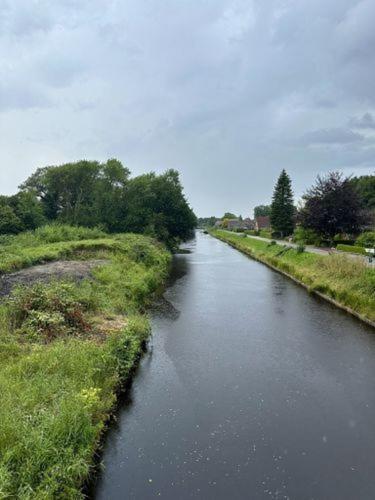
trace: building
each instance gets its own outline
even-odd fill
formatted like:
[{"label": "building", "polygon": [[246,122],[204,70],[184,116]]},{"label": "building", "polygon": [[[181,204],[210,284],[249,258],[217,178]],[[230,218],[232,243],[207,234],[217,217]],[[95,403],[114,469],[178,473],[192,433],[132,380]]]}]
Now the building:
[{"label": "building", "polygon": [[259,216],[255,218],[255,230],[260,231],[258,230],[267,229],[271,229],[270,221],[270,217],[268,216]]},{"label": "building", "polygon": [[249,230],[254,230],[255,228],[255,221],[250,219],[251,218],[245,218],[243,221],[242,226],[244,229]]}]

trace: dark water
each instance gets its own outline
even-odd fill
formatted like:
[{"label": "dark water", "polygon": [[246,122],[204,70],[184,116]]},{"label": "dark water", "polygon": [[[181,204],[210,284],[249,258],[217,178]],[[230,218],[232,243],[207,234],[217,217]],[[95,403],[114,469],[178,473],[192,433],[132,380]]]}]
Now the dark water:
[{"label": "dark water", "polygon": [[97,485],[96,499],[248,499],[375,499],[375,338],[370,328],[309,294],[294,283],[209,236],[199,234],[191,246],[192,254],[175,256],[172,284],[164,296],[172,304],[162,308],[153,318],[153,347],[143,360],[131,392],[131,402],[121,410],[117,426],[109,432],[103,459],[106,468]]}]

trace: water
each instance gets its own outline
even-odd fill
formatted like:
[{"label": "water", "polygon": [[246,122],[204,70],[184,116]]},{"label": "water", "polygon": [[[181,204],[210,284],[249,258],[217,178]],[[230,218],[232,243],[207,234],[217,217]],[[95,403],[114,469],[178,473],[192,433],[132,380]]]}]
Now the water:
[{"label": "water", "polygon": [[120,411],[117,424],[108,434],[103,458],[105,470],[98,481],[94,495],[96,499],[233,499],[374,499],[375,492],[375,339],[370,328],[308,293],[286,278],[207,235],[200,234],[190,245],[192,254],[175,256],[171,285],[164,295],[171,304],[153,315],[153,346],[142,362],[132,388],[129,401]]}]

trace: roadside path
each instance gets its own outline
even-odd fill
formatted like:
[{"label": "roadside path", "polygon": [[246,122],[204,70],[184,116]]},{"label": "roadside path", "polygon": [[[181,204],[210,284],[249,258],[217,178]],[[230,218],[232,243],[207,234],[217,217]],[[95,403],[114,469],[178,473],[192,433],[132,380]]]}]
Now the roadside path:
[{"label": "roadside path", "polygon": [[[312,245],[305,245],[305,251],[309,253],[317,254],[326,256],[333,254],[344,254],[350,258],[364,262],[371,267],[375,267],[375,258],[372,263],[369,262],[368,257],[350,253],[346,252],[341,252],[334,249],[328,248],[318,248]],[[298,244],[290,242],[283,240],[271,239],[280,245],[287,245],[293,248],[297,248]],[[247,235],[247,237],[266,242],[270,242],[270,239],[258,236]],[[232,231],[224,230],[230,234],[234,234]]]}]

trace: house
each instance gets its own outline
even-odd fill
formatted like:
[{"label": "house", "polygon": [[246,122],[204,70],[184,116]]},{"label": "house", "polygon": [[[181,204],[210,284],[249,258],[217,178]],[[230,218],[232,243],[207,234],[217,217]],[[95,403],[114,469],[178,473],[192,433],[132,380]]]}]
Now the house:
[{"label": "house", "polygon": [[268,216],[259,216],[255,218],[255,230],[260,231],[258,230],[265,229],[269,229],[271,228],[270,221],[270,217]]},{"label": "house", "polygon": [[254,230],[255,228],[255,221],[250,219],[251,218],[245,218],[242,223],[242,227],[247,230]]},{"label": "house", "polygon": [[232,231],[236,229],[238,229],[242,227],[242,221],[241,221],[238,219],[231,219],[227,220],[227,229]]},{"label": "house", "polygon": [[214,225],[215,228],[220,228],[222,225],[222,220],[217,220]]}]

